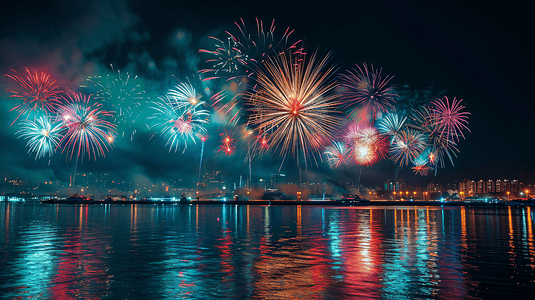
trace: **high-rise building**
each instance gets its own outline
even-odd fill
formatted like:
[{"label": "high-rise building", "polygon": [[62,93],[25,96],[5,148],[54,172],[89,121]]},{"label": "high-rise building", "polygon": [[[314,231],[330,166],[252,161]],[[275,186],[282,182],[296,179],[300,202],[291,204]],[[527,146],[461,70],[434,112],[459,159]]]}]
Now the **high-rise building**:
[{"label": "high-rise building", "polygon": [[430,182],[427,187],[427,191],[429,194],[434,193],[441,193],[446,192],[441,184],[437,184]]},{"label": "high-rise building", "polygon": [[286,174],[277,173],[279,174],[271,174],[271,188],[276,188],[278,184],[280,184],[284,183],[285,175]]},{"label": "high-rise building", "polygon": [[486,182],[482,180],[479,180],[476,185],[476,192],[477,194],[481,194],[486,193]]},{"label": "high-rise building", "polygon": [[495,192],[495,182],[492,180],[488,180],[486,183],[486,191],[487,193],[491,193]]},{"label": "high-rise building", "polygon": [[466,197],[474,195],[475,191],[475,187],[476,185],[475,181],[466,179],[462,180],[464,181],[459,182],[459,192],[461,197]]},{"label": "high-rise building", "polygon": [[518,192],[520,189],[520,182],[517,180],[512,180],[510,186],[511,186],[510,190],[512,191],[510,192]]}]

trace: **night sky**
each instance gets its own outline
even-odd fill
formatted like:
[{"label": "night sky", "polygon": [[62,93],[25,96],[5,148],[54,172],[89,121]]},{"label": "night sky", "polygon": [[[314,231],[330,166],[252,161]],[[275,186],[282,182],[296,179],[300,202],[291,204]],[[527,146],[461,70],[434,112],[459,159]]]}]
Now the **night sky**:
[{"label": "night sky", "polygon": [[[383,68],[383,74],[396,75],[391,83],[422,89],[431,86],[451,98],[461,98],[470,112],[470,133],[459,144],[460,153],[453,163],[426,178],[415,174],[406,166],[398,176],[410,184],[444,183],[464,179],[518,179],[532,184],[535,178],[535,160],[533,156],[534,89],[533,31],[535,27],[535,4],[531,1],[485,2],[478,5],[447,1],[334,1],[314,2],[188,1],[135,1],[131,2],[93,1],[52,1],[40,3],[13,1],[0,12],[0,71],[4,74],[13,69],[21,74],[26,67],[50,73],[66,91],[78,91],[78,86],[88,76],[110,71],[109,66],[138,75],[150,95],[162,94],[177,81],[172,76],[183,78],[196,75],[206,57],[199,54],[198,49],[210,47],[208,36],[225,37],[225,30],[236,32],[235,23],[241,18],[252,26],[255,16],[269,23],[274,18],[279,33],[289,27],[295,30],[293,36],[304,39],[308,48],[333,51],[332,62],[342,71],[364,62]],[[117,179],[133,180],[144,178],[154,181],[170,181],[173,177],[195,181],[198,167],[199,145],[191,145],[186,152],[169,152],[162,140],[155,137],[149,140],[150,130],[140,128],[133,142],[121,141],[104,158],[79,164],[78,172],[109,172]],[[14,135],[19,127],[10,125],[17,113],[8,111],[15,105],[4,92],[0,102],[0,176],[17,176],[38,182],[49,180],[68,180],[74,164],[58,152],[49,162],[46,157],[36,161],[26,153],[25,142]],[[248,176],[243,157],[228,157],[215,152],[218,140],[217,126],[209,127],[210,137],[206,146],[204,170],[222,169],[232,181],[239,175]],[[331,179],[340,182],[352,180],[357,172],[354,166],[332,171],[325,166],[308,166],[307,178],[312,181]],[[384,161],[362,171],[362,184],[375,185],[393,178],[395,168],[392,162]],[[265,177],[277,171],[281,161],[277,156],[253,163],[254,177]],[[282,172],[295,175],[295,163],[290,162],[283,165]],[[2,90],[11,84],[10,79],[2,75],[0,86]]]}]

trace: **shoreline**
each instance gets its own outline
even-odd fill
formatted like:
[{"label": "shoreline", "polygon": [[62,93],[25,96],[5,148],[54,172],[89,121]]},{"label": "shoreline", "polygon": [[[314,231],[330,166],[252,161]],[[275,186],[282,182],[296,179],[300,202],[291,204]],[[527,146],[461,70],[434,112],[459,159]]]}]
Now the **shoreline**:
[{"label": "shoreline", "polygon": [[535,206],[535,203],[506,202],[502,203],[486,203],[454,201],[447,202],[433,201],[408,201],[390,200],[361,201],[339,200],[322,201],[306,200],[302,201],[294,200],[257,200],[239,201],[231,200],[227,201],[213,200],[201,200],[183,201],[129,201],[74,201],[70,202],[64,201],[50,201],[47,200],[34,203],[50,204],[102,204],[149,204],[196,205],[260,205],[268,206],[272,205],[277,206],[309,205],[314,206],[452,206],[485,207],[512,207]]}]

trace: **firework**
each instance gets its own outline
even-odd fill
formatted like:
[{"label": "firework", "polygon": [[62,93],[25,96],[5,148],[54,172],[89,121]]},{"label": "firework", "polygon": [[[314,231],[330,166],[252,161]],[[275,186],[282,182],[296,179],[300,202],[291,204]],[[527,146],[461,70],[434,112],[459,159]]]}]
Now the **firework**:
[{"label": "firework", "polygon": [[47,115],[55,112],[56,108],[60,102],[58,99],[58,95],[61,91],[54,81],[51,80],[49,75],[43,72],[39,73],[36,71],[32,74],[28,68],[25,68],[26,72],[26,76],[20,76],[16,71],[12,70],[14,75],[6,74],[4,75],[10,78],[20,85],[14,89],[6,89],[6,92],[11,94],[10,96],[18,99],[21,102],[10,110],[16,110],[19,114],[13,123],[22,115],[34,110],[39,109],[43,110]]},{"label": "firework", "polygon": [[[433,118],[429,108],[425,107],[422,107],[417,110],[413,110],[413,114],[410,116],[411,122],[407,125],[410,127],[417,130],[426,136],[427,142],[427,147],[426,151],[431,164],[441,167],[445,167],[445,158],[448,157],[453,166],[453,158],[459,150],[457,148],[457,144],[452,140],[448,139],[448,135],[442,134],[440,130],[437,127],[437,123],[433,121]],[[435,168],[435,172],[437,172],[437,168]]]},{"label": "firework", "polygon": [[424,151],[426,145],[426,141],[425,136],[421,133],[415,130],[408,129],[408,130],[401,131],[399,135],[393,142],[390,150],[391,154],[391,158],[395,163],[399,163],[400,167],[406,165],[411,162],[417,157]]},{"label": "firework", "polygon": [[232,131],[230,134],[225,131],[225,132],[220,134],[221,138],[221,144],[219,148],[218,152],[223,152],[228,155],[231,155],[232,153],[235,149],[235,142],[236,142],[234,138],[232,138]]},{"label": "firework", "polygon": [[112,118],[113,114],[107,111],[101,110],[101,105],[97,103],[90,104],[90,96],[79,94],[74,94],[73,96],[67,95],[64,99],[65,103],[58,108],[58,120],[62,123],[65,133],[60,142],[63,147],[63,151],[67,151],[71,160],[76,152],[77,161],[80,157],[84,158],[86,154],[90,160],[92,155],[96,159],[97,156],[104,156],[104,152],[109,150],[113,138],[116,134],[115,125],[106,120]]},{"label": "firework", "polygon": [[364,166],[369,166],[386,157],[386,142],[385,137],[373,127],[351,125],[346,131],[345,139],[350,147],[350,156],[352,157],[356,164]]},{"label": "firework", "polygon": [[330,167],[334,169],[335,168],[339,167],[341,164],[345,164],[348,154],[348,150],[345,145],[344,143],[336,142],[332,142],[334,143],[330,146],[326,147],[324,153],[327,159],[327,161]]},{"label": "firework", "polygon": [[208,69],[204,69],[199,72],[203,73],[208,73],[213,76],[203,79],[208,80],[224,78],[228,81],[244,74],[247,76],[249,71],[245,66],[247,66],[248,57],[240,48],[239,43],[230,33],[225,42],[215,37],[208,37],[215,41],[215,50],[211,51],[202,49],[198,52],[214,55],[214,58],[205,61],[213,66]]},{"label": "firework", "polygon": [[289,27],[280,38],[276,38],[274,19],[269,27],[264,27],[264,21],[256,19],[256,26],[257,30],[256,34],[250,34],[244,21],[240,18],[240,23],[235,22],[240,34],[234,35],[226,30],[227,38],[223,40],[214,37],[210,37],[215,43],[215,51],[201,49],[200,52],[209,54],[213,57],[206,62],[211,65],[211,68],[201,70],[201,73],[208,73],[212,75],[204,80],[210,80],[220,78],[225,78],[227,82],[241,76],[250,77],[255,73],[255,69],[262,65],[265,61],[268,55],[276,55],[289,50],[295,55],[305,54],[302,51],[301,40],[295,42],[288,46],[290,35],[294,32]]},{"label": "firework", "polygon": [[331,79],[333,68],[327,66],[329,55],[319,59],[314,54],[306,61],[284,55],[269,59],[265,65],[265,71],[261,70],[258,75],[258,86],[256,91],[248,93],[247,99],[253,107],[253,113],[250,117],[250,123],[258,133],[269,132],[270,136],[269,150],[279,149],[281,156],[285,157],[290,151],[294,156],[301,152],[306,163],[308,156],[320,152],[324,143],[332,139],[332,133],[339,123],[339,119],[336,115],[338,102],[337,96],[330,92],[337,86]]},{"label": "firework", "polygon": [[461,104],[462,99],[458,100],[455,97],[451,103],[447,97],[442,98],[444,99],[438,99],[432,102],[432,105],[430,109],[430,117],[436,130],[440,131],[440,135],[445,135],[448,140],[459,142],[460,136],[464,138],[463,129],[470,131],[467,126],[468,122],[468,116],[470,113],[464,110],[465,106]]},{"label": "firework", "polygon": [[206,133],[204,125],[208,123],[207,119],[210,113],[202,108],[206,103],[201,101],[193,105],[187,107],[171,98],[166,96],[158,98],[160,101],[154,103],[154,106],[151,107],[154,111],[153,115],[148,118],[154,121],[153,127],[159,130],[161,135],[166,139],[166,146],[169,146],[169,152],[174,148],[176,153],[182,143],[184,147],[184,152],[187,148],[188,141],[195,143],[196,135]]},{"label": "firework", "polygon": [[42,116],[34,120],[26,120],[22,122],[21,129],[16,133],[19,138],[27,139],[28,154],[33,153],[35,154],[35,159],[47,156],[51,157],[59,146],[62,135],[61,123],[52,123],[49,116]]},{"label": "firework", "polygon": [[201,142],[200,159],[199,167],[198,178],[197,185],[201,184],[200,183],[201,175],[202,165],[204,149],[204,145],[207,138],[205,137],[207,136],[201,136]]},{"label": "firework", "polygon": [[188,83],[180,83],[173,88],[166,94],[171,98],[180,106],[194,106],[198,104],[202,95],[198,94],[195,88],[192,84]]},{"label": "firework", "polygon": [[427,176],[430,170],[434,170],[433,169],[429,164],[431,162],[430,158],[433,154],[431,152],[430,154],[428,150],[424,150],[418,157],[413,160],[414,166],[412,169],[415,173],[415,174],[419,174],[423,176]]},{"label": "firework", "polygon": [[215,43],[215,50],[200,50],[200,52],[209,54],[211,58],[206,61],[209,67],[200,71],[207,76],[204,80],[210,80],[215,89],[220,91],[211,96],[212,105],[219,114],[225,117],[229,124],[237,125],[245,111],[243,108],[242,97],[247,91],[256,89],[258,69],[262,69],[269,56],[276,56],[285,52],[292,53],[295,57],[304,55],[301,40],[291,43],[290,36],[294,31],[289,28],[280,36],[274,32],[276,28],[273,20],[270,26],[264,26],[264,21],[256,19],[256,33],[250,34],[245,23],[241,18],[239,23],[235,23],[238,29],[235,34],[226,31],[226,39],[211,38]]},{"label": "firework", "polygon": [[[113,122],[117,124],[121,130],[121,136],[124,136],[125,131],[132,130],[131,137],[135,134],[135,130],[133,126],[139,113],[135,110],[140,106],[144,96],[144,91],[137,80],[137,76],[133,76],[128,73],[122,73],[118,71],[112,75],[88,77],[87,81],[91,84],[91,88],[95,89],[95,99],[101,103],[113,113]],[[89,86],[81,86],[86,88],[90,88]]]},{"label": "firework", "polygon": [[375,69],[372,65],[370,71],[365,63],[362,68],[357,65],[357,69],[354,69],[341,76],[341,86],[344,87],[343,93],[343,97],[346,102],[346,106],[350,111],[349,115],[353,115],[362,107],[361,113],[370,112],[375,120],[379,114],[388,112],[395,109],[396,100],[397,96],[392,85],[389,85],[389,81],[394,77],[392,76],[381,77],[381,69]]},{"label": "firework", "polygon": [[398,137],[400,132],[404,129],[407,118],[399,115],[396,113],[388,113],[380,119],[377,123],[377,127],[380,132],[391,137],[391,143]]}]

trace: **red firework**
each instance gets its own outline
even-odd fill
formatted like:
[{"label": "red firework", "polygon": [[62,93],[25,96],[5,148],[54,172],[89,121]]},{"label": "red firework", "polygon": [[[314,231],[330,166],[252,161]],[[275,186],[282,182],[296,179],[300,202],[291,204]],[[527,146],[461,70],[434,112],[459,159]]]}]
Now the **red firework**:
[{"label": "red firework", "polygon": [[25,68],[26,72],[26,76],[20,76],[16,71],[12,70],[14,75],[4,74],[19,84],[18,88],[10,89],[6,89],[6,92],[11,94],[10,97],[14,97],[22,102],[10,110],[16,110],[19,114],[13,123],[22,115],[37,109],[41,109],[47,113],[54,113],[60,102],[57,95],[62,92],[57,85],[55,85],[56,82],[51,80],[49,75],[43,72],[39,74],[36,70],[32,73],[28,68]]},{"label": "red firework", "polygon": [[235,141],[232,137],[230,133],[229,135],[225,130],[225,132],[220,134],[221,138],[221,144],[218,151],[219,152],[221,151],[230,156],[235,149],[234,143],[235,145]]}]

